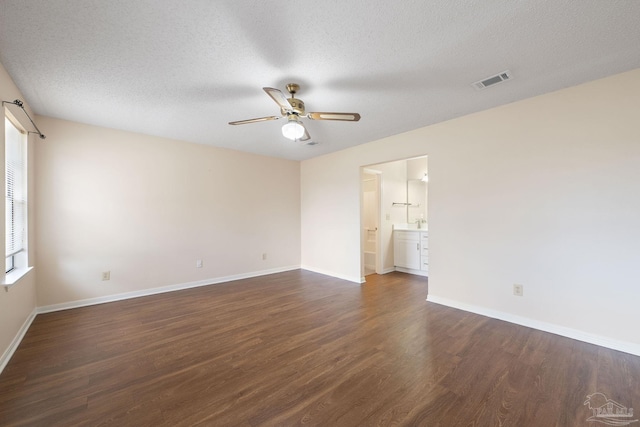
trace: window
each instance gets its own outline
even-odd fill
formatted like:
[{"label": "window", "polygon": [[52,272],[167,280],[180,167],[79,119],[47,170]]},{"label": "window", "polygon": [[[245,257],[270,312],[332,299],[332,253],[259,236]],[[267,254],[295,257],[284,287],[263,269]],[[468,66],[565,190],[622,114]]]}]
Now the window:
[{"label": "window", "polygon": [[9,118],[5,117],[5,179],[6,199],[5,222],[6,248],[6,266],[5,270],[7,273],[17,268],[27,267],[26,239],[27,235],[27,218],[26,153],[26,133],[15,125]]}]

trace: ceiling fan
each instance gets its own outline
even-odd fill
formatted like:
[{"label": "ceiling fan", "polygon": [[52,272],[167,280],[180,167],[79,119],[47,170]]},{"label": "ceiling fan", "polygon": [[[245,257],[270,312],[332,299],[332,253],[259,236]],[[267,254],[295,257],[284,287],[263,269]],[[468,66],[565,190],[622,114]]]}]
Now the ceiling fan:
[{"label": "ceiling fan", "polygon": [[300,86],[294,83],[290,83],[285,86],[291,97],[287,99],[281,90],[264,86],[263,90],[279,105],[281,112],[281,116],[270,116],[245,120],[229,122],[230,125],[238,125],[273,120],[277,120],[284,117],[287,121],[282,128],[283,136],[289,139],[303,141],[309,140],[310,136],[300,119],[305,118],[313,120],[360,121],[360,114],[356,113],[314,112],[306,113],[303,101],[294,97],[299,90]]}]

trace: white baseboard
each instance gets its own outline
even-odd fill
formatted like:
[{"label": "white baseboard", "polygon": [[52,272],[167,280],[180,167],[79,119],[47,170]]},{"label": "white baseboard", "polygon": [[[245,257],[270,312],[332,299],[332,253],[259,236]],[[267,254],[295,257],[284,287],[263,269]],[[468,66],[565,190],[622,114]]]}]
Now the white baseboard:
[{"label": "white baseboard", "polygon": [[640,345],[633,343],[617,340],[558,325],[536,320],[486,308],[436,296],[428,295],[427,301],[434,303],[493,318],[547,332],[585,342],[635,355],[640,357]]},{"label": "white baseboard", "polygon": [[[384,269],[380,272],[382,273],[375,273],[383,275],[386,274],[393,272],[397,271],[396,270],[395,268],[387,268],[389,269]],[[360,283],[366,283],[366,277],[364,276],[362,277],[361,278]]]},{"label": "white baseboard", "polygon": [[37,313],[37,309],[34,309],[27,318],[10,344],[0,358],[0,372],[1,374],[21,342],[32,323],[35,318]]},{"label": "white baseboard", "polygon": [[241,274],[214,278],[178,284],[123,293],[74,301],[44,306],[37,308],[37,313],[46,313],[88,306],[112,302],[129,299],[152,295],[198,287],[223,283],[238,280],[250,278],[299,269],[301,267],[296,265]]},{"label": "white baseboard", "polygon": [[[380,273],[375,272],[376,275],[377,274],[383,275],[386,274],[396,271],[395,268],[389,268],[387,269],[382,269]],[[362,276],[360,282],[362,284],[366,283],[366,276]],[[370,273],[373,274],[375,274],[374,273]],[[370,269],[373,270],[375,269]]]},{"label": "white baseboard", "polygon": [[330,271],[316,268],[308,266],[303,265],[299,268],[309,271],[321,274],[348,281],[360,284],[362,278],[359,276],[348,276],[340,274]]},{"label": "white baseboard", "polygon": [[386,274],[391,273],[396,271],[395,267],[391,267],[393,268],[384,268],[378,273],[379,272],[375,272],[375,274],[383,275]]},{"label": "white baseboard", "polygon": [[405,273],[423,276],[428,278],[428,273],[427,271],[411,269],[407,268],[399,267],[395,267],[395,271],[403,272]]}]

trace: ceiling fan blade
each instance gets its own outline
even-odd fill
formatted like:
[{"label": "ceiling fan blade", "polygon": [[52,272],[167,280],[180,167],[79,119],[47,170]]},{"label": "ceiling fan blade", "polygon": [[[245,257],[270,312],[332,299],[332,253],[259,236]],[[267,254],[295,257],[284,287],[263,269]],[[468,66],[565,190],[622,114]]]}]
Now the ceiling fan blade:
[{"label": "ceiling fan blade", "polygon": [[292,108],[289,102],[285,96],[280,90],[273,88],[267,87],[263,87],[263,89],[284,111],[291,111]]},{"label": "ceiling fan blade", "polygon": [[361,116],[357,113],[348,113],[326,112],[312,112],[307,114],[307,118],[314,120],[328,120],[351,121],[359,121]]},{"label": "ceiling fan blade", "polygon": [[305,131],[303,136],[298,140],[301,141],[306,141],[311,139],[311,138],[305,126],[303,125]]},{"label": "ceiling fan blade", "polygon": [[268,117],[264,117],[251,119],[237,121],[229,122],[230,125],[238,125],[266,121],[273,120],[277,120],[281,118],[280,116],[266,116]]}]

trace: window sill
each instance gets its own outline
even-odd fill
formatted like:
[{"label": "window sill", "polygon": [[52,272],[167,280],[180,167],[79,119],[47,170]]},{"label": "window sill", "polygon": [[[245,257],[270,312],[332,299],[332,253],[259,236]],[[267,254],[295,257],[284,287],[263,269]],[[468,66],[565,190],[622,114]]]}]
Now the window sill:
[{"label": "window sill", "polygon": [[4,279],[0,285],[4,287],[7,293],[9,289],[15,285],[35,267],[27,267],[25,268],[17,268],[13,270],[6,274]]}]

